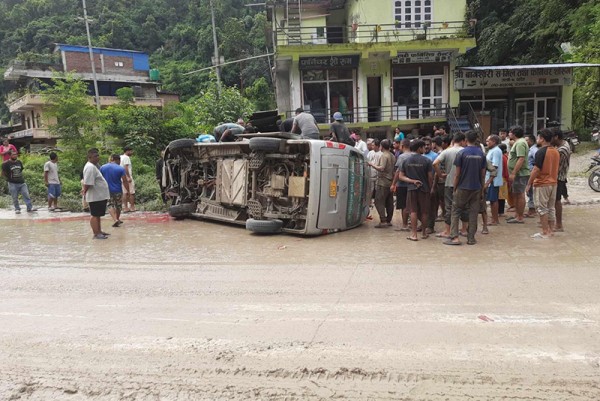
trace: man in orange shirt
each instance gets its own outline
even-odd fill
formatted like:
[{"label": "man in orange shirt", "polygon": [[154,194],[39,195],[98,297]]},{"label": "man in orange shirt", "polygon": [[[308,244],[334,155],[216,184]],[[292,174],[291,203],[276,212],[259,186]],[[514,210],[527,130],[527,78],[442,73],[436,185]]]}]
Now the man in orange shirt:
[{"label": "man in orange shirt", "polygon": [[554,136],[553,132],[547,129],[544,129],[538,132],[538,150],[535,156],[534,166],[527,185],[527,190],[533,185],[533,195],[535,207],[540,217],[540,222],[542,226],[542,233],[535,233],[531,238],[547,238],[553,235],[554,224],[556,220],[555,207],[560,157],[558,152],[551,144]]}]

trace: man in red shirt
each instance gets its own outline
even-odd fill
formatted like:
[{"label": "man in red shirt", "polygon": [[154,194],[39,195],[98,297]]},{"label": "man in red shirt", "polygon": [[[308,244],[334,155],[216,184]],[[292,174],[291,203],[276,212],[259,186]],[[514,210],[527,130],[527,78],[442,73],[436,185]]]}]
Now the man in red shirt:
[{"label": "man in red shirt", "polygon": [[546,238],[553,235],[553,230],[556,219],[555,210],[555,203],[557,195],[557,183],[560,159],[559,152],[551,145],[554,135],[554,133],[548,129],[543,129],[538,134],[538,144],[539,148],[535,156],[534,166],[527,185],[526,190],[533,186],[533,195],[535,207],[540,217],[540,222],[542,226],[542,233],[532,234],[532,238]]},{"label": "man in red shirt", "polygon": [[17,150],[15,146],[11,144],[10,143],[8,138],[4,138],[3,141],[3,145],[0,145],[0,155],[1,153],[3,160],[1,161],[5,162],[11,158],[11,152],[17,153]]}]

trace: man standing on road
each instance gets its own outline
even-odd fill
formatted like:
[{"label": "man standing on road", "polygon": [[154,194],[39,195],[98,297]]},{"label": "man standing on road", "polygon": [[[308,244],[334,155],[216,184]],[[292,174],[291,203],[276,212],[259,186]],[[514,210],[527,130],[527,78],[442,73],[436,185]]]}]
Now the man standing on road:
[{"label": "man standing on road", "polygon": [[135,183],[132,176],[132,165],[130,157],[133,155],[133,149],[129,146],[124,147],[124,148],[124,154],[119,158],[121,159],[120,164],[126,171],[126,178],[129,184],[129,188],[122,187],[123,196],[123,213],[136,212],[135,203]]},{"label": "man standing on road", "polygon": [[3,143],[0,147],[0,155],[2,155],[2,160],[3,162],[8,161],[11,157],[11,152],[18,153],[16,147],[10,143],[8,138],[3,138]]},{"label": "man standing on road", "polygon": [[408,183],[407,207],[410,214],[411,222],[411,234],[407,239],[413,241],[418,241],[417,231],[418,221],[421,220],[422,234],[422,239],[428,238],[428,234],[427,230],[430,198],[430,193],[433,182],[432,163],[430,159],[422,154],[425,152],[425,143],[421,140],[416,140],[411,143],[410,148],[412,155],[405,160],[402,165],[399,172],[399,179],[404,182]]},{"label": "man standing on road", "polygon": [[460,245],[459,234],[459,223],[460,217],[463,212],[468,211],[469,219],[467,238],[467,245],[476,245],[475,235],[477,231],[477,219],[480,207],[480,203],[483,192],[486,168],[487,163],[486,158],[481,149],[477,144],[478,140],[478,133],[475,131],[470,131],[466,133],[466,138],[468,146],[458,153],[454,162],[456,168],[454,180],[454,192],[451,216],[451,229],[450,238],[443,242],[447,245]]},{"label": "man standing on road", "polygon": [[[534,166],[535,160],[535,155],[538,149],[537,140],[536,136],[533,134],[526,134],[526,140],[529,147],[528,156],[528,165],[530,172],[532,171]],[[526,194],[527,196],[527,206],[528,212],[523,216],[528,217],[535,217],[536,209],[534,204],[533,193],[533,189],[531,186],[530,189]]]},{"label": "man standing on road", "polygon": [[556,232],[562,232],[564,231],[562,218],[563,206],[561,202],[562,197],[568,198],[567,191],[567,179],[570,163],[571,150],[568,142],[564,140],[564,136],[560,129],[553,130],[554,135],[552,143],[557,149],[560,155],[560,159],[557,182],[557,192],[555,208],[556,220],[556,224],[554,230]]},{"label": "man standing on road", "polygon": [[547,238],[553,235],[553,230],[555,219],[555,204],[557,196],[557,181],[559,170],[560,157],[559,152],[551,145],[555,135],[550,129],[542,129],[538,135],[538,143],[541,147],[537,150],[533,169],[527,185],[527,189],[533,186],[534,200],[536,209],[540,217],[540,221],[542,228],[542,233],[533,234],[531,238]]},{"label": "man standing on road", "polygon": [[508,163],[508,168],[510,173],[509,180],[511,184],[510,188],[515,209],[515,217],[507,219],[507,223],[512,224],[524,224],[524,210],[526,205],[525,192],[525,188],[529,179],[530,172],[527,161],[529,147],[524,137],[524,131],[520,126],[512,127],[509,133],[510,139],[515,140],[514,144],[510,147]]},{"label": "man standing on road", "polygon": [[383,139],[380,144],[382,153],[378,164],[368,163],[373,169],[377,170],[378,174],[376,181],[375,201],[375,205],[380,218],[380,223],[375,226],[377,228],[382,228],[391,226],[394,209],[393,194],[390,189],[394,173],[395,156],[390,152],[391,142],[387,139]]},{"label": "man standing on road", "polygon": [[109,235],[101,230],[101,217],[105,215],[107,203],[109,196],[109,190],[108,185],[97,166],[99,159],[99,152],[95,149],[89,149],[87,156],[88,161],[84,167],[83,174],[83,194],[89,206],[90,212],[90,224],[93,234],[93,239],[107,239]]},{"label": "man standing on road", "polygon": [[31,213],[36,211],[32,204],[29,194],[27,185],[24,180],[23,171],[23,164],[18,158],[18,152],[9,150],[10,159],[6,161],[2,164],[2,175],[7,179],[8,183],[9,193],[11,194],[16,215],[21,213],[18,197],[20,193],[27,207],[27,212]]},{"label": "man standing on road", "polygon": [[[503,159],[502,152],[498,145],[500,144],[500,138],[496,135],[492,135],[487,138],[486,142],[489,149],[486,158],[496,169],[496,175],[491,182],[487,190],[487,199],[490,203],[491,213],[491,223],[488,225],[495,226],[499,224],[499,191],[503,184]],[[486,172],[486,184],[491,177],[491,173]]]},{"label": "man standing on road", "polygon": [[302,139],[311,139],[315,140],[319,139],[319,129],[317,125],[316,121],[313,115],[309,113],[305,112],[303,108],[297,108],[295,112],[296,114],[293,124],[292,128],[292,132],[300,135]]},{"label": "man standing on road", "polygon": [[44,164],[44,181],[47,188],[48,198],[48,211],[55,211],[58,207],[57,205],[58,199],[61,195],[61,185],[60,180],[58,174],[58,157],[56,153],[52,152],[49,156],[50,160]]},{"label": "man standing on road", "polygon": [[123,223],[120,218],[122,203],[123,188],[129,189],[129,183],[126,178],[126,173],[124,168],[120,164],[120,156],[116,154],[113,154],[109,163],[103,165],[100,169],[101,173],[108,185],[109,193],[108,210],[114,222],[112,227],[120,227]]},{"label": "man standing on road", "polygon": [[437,237],[444,238],[449,238],[451,231],[451,215],[454,191],[454,180],[456,169],[454,162],[458,153],[464,148],[465,142],[465,135],[460,132],[455,134],[452,139],[452,146],[449,147],[440,154],[433,163],[433,167],[436,172],[436,176],[440,177],[445,179],[444,194],[445,210],[446,208],[445,219],[445,231],[436,235]]},{"label": "man standing on road", "polygon": [[405,160],[409,158],[412,154],[410,151],[410,147],[411,141],[408,139],[403,139],[400,143],[400,149],[402,153],[397,157],[395,165],[395,172],[391,187],[391,191],[396,194],[396,210],[400,210],[401,213],[402,223],[401,227],[394,228],[397,231],[408,231],[410,230],[408,226],[409,215],[407,207],[408,187],[407,183],[399,179],[399,172],[402,167]]}]

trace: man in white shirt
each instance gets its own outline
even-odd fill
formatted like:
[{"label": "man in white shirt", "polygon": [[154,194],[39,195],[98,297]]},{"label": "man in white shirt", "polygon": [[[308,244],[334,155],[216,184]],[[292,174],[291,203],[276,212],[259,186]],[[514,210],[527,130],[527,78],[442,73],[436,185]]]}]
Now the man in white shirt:
[{"label": "man in white shirt", "polygon": [[61,195],[61,185],[58,174],[58,158],[57,153],[53,152],[49,154],[50,160],[44,164],[44,181],[47,188],[48,198],[48,210],[53,211],[57,209],[57,205],[58,199]]},{"label": "man in white shirt", "polygon": [[92,229],[94,239],[107,239],[109,235],[101,230],[101,217],[105,215],[106,211],[107,202],[109,198],[109,190],[108,185],[97,166],[99,159],[99,154],[97,149],[90,149],[87,155],[88,161],[84,167],[83,174],[83,194],[89,206],[90,212],[90,225]]},{"label": "man in white shirt", "polygon": [[125,168],[126,174],[126,178],[129,184],[129,188],[125,188],[125,186],[122,187],[123,193],[123,202],[122,209],[123,213],[136,212],[135,203],[135,183],[132,177],[132,166],[130,156],[133,155],[133,149],[129,146],[124,147],[124,152],[121,158],[120,165]]},{"label": "man in white shirt", "polygon": [[366,143],[362,140],[361,135],[354,131],[353,132],[351,136],[355,141],[355,148],[356,148],[366,157],[369,151]]}]

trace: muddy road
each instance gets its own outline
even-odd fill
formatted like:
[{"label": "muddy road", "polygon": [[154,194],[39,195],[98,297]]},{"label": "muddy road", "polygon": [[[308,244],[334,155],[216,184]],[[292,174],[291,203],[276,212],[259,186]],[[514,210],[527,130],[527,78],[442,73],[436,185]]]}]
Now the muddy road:
[{"label": "muddy road", "polygon": [[0,220],[2,251],[0,259],[0,400],[342,400],[600,400],[600,249],[598,245],[600,205],[566,207],[565,232],[550,240],[532,240],[528,236],[537,231],[533,219],[525,225],[492,227],[490,236],[478,235],[478,246],[446,247],[434,238],[414,243],[406,240],[404,234],[388,229],[376,230],[372,221],[355,230],[317,238],[251,235],[242,228],[197,221],[172,221],[162,216],[131,216],[120,229],[105,228],[113,235],[106,241],[92,241],[88,224],[82,220],[49,221],[41,211],[36,220],[30,216]]}]

